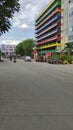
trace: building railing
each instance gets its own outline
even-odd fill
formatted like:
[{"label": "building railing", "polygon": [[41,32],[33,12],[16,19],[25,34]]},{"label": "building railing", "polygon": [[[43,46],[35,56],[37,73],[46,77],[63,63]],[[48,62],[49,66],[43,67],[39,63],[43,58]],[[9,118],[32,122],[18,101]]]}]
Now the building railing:
[{"label": "building railing", "polygon": [[56,23],[46,29],[40,33],[38,34],[36,34],[36,38],[48,31],[56,26],[57,26],[57,21]]},{"label": "building railing", "polygon": [[45,11],[50,8],[50,7],[55,1],[56,0],[51,0],[48,5],[40,14],[36,19],[35,21],[37,22],[40,17],[45,13],[43,12],[47,12]]},{"label": "building railing", "polygon": [[46,35],[40,38],[36,39],[36,41],[39,41],[43,39],[43,38],[47,38],[47,37],[52,35],[56,33],[57,33],[57,29],[55,29],[55,30],[50,33],[49,33]]},{"label": "building railing", "polygon": [[57,46],[55,47],[61,47],[61,43],[53,43],[39,47],[37,47],[37,50],[45,49],[53,47]]},{"label": "building railing", "polygon": [[61,38],[61,37],[57,35],[51,38],[46,39],[48,40],[43,40],[42,42],[38,42],[37,46],[38,45],[42,45],[55,40],[60,40]]},{"label": "building railing", "polygon": [[61,5],[61,2],[57,1],[45,14],[34,24],[37,25],[38,25],[49,13],[51,13],[56,6]]},{"label": "building railing", "polygon": [[53,12],[46,18],[37,26],[34,28],[37,29],[42,25],[55,14],[58,12],[61,12],[61,9],[58,8]]},{"label": "building railing", "polygon": [[53,22],[58,19],[61,19],[61,17],[62,16],[58,15],[53,18],[43,26],[39,29],[35,31],[37,32],[35,33],[37,33],[43,29],[47,26],[48,26]]}]

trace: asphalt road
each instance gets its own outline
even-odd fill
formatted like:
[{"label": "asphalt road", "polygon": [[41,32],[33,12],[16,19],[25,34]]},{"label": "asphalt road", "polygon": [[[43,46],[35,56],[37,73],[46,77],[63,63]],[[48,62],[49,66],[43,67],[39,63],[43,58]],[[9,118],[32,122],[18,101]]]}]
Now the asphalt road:
[{"label": "asphalt road", "polygon": [[5,60],[5,62],[1,63],[0,61],[0,130],[73,130],[73,65],[50,65],[47,63],[34,63],[36,62],[26,63],[22,60],[18,60],[17,63],[10,62],[9,60]]}]

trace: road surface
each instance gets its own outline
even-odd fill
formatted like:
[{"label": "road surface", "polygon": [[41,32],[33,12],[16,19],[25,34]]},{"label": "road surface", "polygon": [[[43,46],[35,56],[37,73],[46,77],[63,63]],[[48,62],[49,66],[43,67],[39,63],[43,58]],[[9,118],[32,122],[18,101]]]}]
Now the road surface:
[{"label": "road surface", "polygon": [[51,65],[47,63],[38,63],[32,62],[30,63],[26,63],[22,60],[18,60],[17,63],[10,62],[9,60],[5,60],[5,62],[1,63],[0,61],[0,130],[73,130],[73,65]]}]

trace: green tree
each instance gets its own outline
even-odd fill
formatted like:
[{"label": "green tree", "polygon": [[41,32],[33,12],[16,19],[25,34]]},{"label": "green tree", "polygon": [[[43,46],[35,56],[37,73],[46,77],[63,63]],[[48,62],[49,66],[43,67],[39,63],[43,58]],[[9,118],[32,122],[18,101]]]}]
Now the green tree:
[{"label": "green tree", "polygon": [[0,50],[0,54],[1,56],[1,52]]},{"label": "green tree", "polygon": [[15,12],[18,12],[20,7],[19,2],[19,0],[0,0],[0,35],[4,33],[10,29],[11,24],[10,23],[10,19],[12,19]]},{"label": "green tree", "polygon": [[22,43],[19,43],[16,47],[15,52],[17,53],[15,54],[20,54],[22,57],[24,55],[24,51]]},{"label": "green tree", "polygon": [[68,53],[68,55],[71,55],[73,52],[73,43],[67,43],[64,49],[64,51]]},{"label": "green tree", "polygon": [[21,56],[26,55],[24,56],[29,55],[31,56],[33,49],[33,48],[35,45],[35,41],[32,39],[28,39],[26,40],[25,40],[17,45],[16,48],[16,54],[20,54]]}]

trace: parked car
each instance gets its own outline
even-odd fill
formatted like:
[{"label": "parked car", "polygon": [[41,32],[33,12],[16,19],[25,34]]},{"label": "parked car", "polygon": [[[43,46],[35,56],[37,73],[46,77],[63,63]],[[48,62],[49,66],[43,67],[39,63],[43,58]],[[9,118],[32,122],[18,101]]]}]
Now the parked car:
[{"label": "parked car", "polygon": [[31,62],[32,61],[30,56],[25,56],[24,60],[26,61],[24,62]]},{"label": "parked car", "polygon": [[1,55],[0,60],[2,63],[4,60],[4,59]]}]

